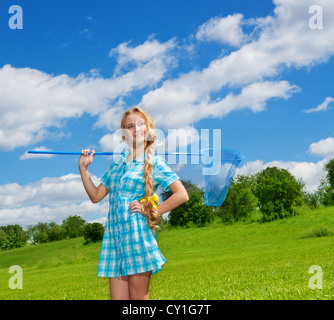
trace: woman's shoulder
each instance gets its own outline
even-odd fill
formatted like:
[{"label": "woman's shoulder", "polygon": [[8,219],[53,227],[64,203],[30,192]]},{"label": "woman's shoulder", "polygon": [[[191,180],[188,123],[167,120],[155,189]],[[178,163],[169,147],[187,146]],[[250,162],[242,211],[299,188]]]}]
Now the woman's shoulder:
[{"label": "woman's shoulder", "polygon": [[163,157],[155,153],[154,153],[152,157],[152,164],[155,164],[160,162],[164,162],[165,160]]},{"label": "woman's shoulder", "polygon": [[168,165],[167,161],[164,157],[160,155],[154,154],[152,158],[152,166],[155,168],[160,168],[165,166]]},{"label": "woman's shoulder", "polygon": [[118,155],[119,156],[115,156],[117,157],[112,161],[107,170],[110,171],[114,171],[121,167],[122,161],[122,156]]}]

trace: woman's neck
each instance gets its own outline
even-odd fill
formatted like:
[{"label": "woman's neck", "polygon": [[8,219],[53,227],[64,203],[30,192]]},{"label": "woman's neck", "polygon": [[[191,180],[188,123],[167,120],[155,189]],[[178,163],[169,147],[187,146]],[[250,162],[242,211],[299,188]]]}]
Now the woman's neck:
[{"label": "woman's neck", "polygon": [[145,151],[146,149],[146,145],[145,143],[145,148],[143,148],[143,146],[138,147],[140,146],[134,148],[130,147],[130,151],[128,156],[127,161],[128,162],[140,157]]}]

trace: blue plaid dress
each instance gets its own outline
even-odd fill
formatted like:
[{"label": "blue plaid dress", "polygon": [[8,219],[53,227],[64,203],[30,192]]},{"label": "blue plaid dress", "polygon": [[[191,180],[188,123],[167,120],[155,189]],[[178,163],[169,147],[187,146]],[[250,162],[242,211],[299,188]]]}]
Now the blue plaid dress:
[{"label": "blue plaid dress", "polygon": [[[129,206],[132,201],[137,200],[145,196],[145,188],[143,167],[144,167],[145,154],[127,163],[127,157],[130,151],[129,149],[122,155],[118,156],[100,180],[103,185],[109,189],[109,211],[100,253],[97,276],[102,277],[116,277],[146,272],[151,270],[153,274],[161,270],[161,265],[166,262],[158,246],[156,239],[156,235],[148,226],[145,218],[140,212],[130,212]],[[170,190],[168,186],[175,181],[181,178],[168,166],[167,161],[155,154],[152,158],[152,177],[153,191],[154,193],[160,184],[166,192]]]}]

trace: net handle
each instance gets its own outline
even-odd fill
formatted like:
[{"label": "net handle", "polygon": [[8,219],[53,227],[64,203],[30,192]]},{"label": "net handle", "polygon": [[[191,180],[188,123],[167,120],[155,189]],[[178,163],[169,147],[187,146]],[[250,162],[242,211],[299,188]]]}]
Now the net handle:
[{"label": "net handle", "polygon": [[[205,148],[207,149],[202,149],[201,152],[195,153],[179,152],[175,152],[157,153],[157,155],[195,155],[203,157],[208,157],[212,159],[217,159],[223,161],[233,161],[238,160],[240,161],[244,159],[244,155],[241,153],[237,151],[231,149],[221,148],[223,149],[213,148]],[[78,152],[74,151],[75,152],[61,151],[52,151],[32,150],[28,150],[27,152],[28,154],[53,155],[82,155],[82,152]],[[203,151],[210,151],[205,153],[210,153],[211,149],[213,152],[214,150],[219,151],[227,151],[235,154],[237,156],[236,157],[229,159],[230,158],[225,158],[219,157],[221,158],[214,157],[207,154],[203,153]],[[124,153],[122,152],[95,152],[94,155],[98,155],[96,156],[103,155],[107,156],[116,155],[124,155]],[[87,154],[89,155],[92,153],[90,152]]]}]

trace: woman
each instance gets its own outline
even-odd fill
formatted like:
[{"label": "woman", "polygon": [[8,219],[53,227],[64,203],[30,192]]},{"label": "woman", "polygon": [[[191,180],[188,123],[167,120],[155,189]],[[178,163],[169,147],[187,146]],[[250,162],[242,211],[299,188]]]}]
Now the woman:
[{"label": "woman", "polygon": [[[161,270],[161,265],[166,262],[157,244],[155,230],[161,215],[175,208],[188,200],[188,194],[176,173],[171,170],[166,161],[154,153],[154,143],[157,138],[154,128],[154,120],[140,108],[136,107],[124,112],[121,123],[122,138],[129,146],[124,155],[117,157],[114,162],[102,177],[100,185],[96,187],[90,177],[87,167],[92,163],[94,156],[94,150],[89,154],[90,150],[83,150],[79,160],[79,166],[82,182],[89,197],[93,203],[99,203],[109,192],[109,212],[101,248],[98,270],[98,276],[109,278],[111,300],[149,300],[149,283],[151,275]],[[166,191],[172,190],[172,196],[158,206],[156,197],[153,193],[159,185]]]}]

